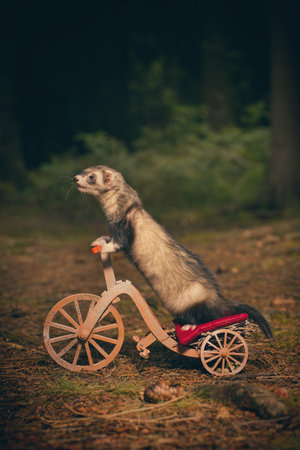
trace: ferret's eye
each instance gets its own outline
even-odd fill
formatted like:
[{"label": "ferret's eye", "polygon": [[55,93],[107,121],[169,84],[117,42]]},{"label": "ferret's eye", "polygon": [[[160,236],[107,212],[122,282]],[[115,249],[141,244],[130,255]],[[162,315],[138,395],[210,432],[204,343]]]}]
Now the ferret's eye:
[{"label": "ferret's eye", "polygon": [[89,178],[89,182],[91,183],[95,183],[95,175],[90,175]]}]

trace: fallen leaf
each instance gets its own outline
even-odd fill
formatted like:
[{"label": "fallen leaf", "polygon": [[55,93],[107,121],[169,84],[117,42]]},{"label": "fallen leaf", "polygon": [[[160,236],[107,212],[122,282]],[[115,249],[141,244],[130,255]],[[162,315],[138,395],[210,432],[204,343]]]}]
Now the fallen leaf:
[{"label": "fallen leaf", "polygon": [[231,417],[231,415],[229,409],[226,407],[221,407],[218,412],[216,416],[217,419],[225,419]]},{"label": "fallen leaf", "polygon": [[274,393],[281,398],[288,398],[289,394],[287,389],[283,387],[275,387],[274,389]]},{"label": "fallen leaf", "polygon": [[276,297],[272,302],[273,305],[276,306],[294,306],[296,302],[295,299],[291,298],[286,298]]}]

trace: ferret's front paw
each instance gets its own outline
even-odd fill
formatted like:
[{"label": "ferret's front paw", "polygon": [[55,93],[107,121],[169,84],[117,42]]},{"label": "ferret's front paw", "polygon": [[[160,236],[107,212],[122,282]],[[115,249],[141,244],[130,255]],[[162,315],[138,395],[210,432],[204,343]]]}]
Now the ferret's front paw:
[{"label": "ferret's front paw", "polygon": [[107,242],[109,242],[110,238],[109,236],[102,236],[98,238],[90,244],[92,247],[95,246],[100,245],[98,246],[104,247]]},{"label": "ferret's front paw", "polygon": [[198,325],[187,324],[185,325],[184,325],[180,328],[184,331],[189,331],[187,330],[193,331],[196,327]]},{"label": "ferret's front paw", "polygon": [[99,246],[101,251],[101,253],[112,253],[117,251],[120,250],[120,247],[114,243],[113,239],[107,236],[102,236],[92,242],[91,246]]}]

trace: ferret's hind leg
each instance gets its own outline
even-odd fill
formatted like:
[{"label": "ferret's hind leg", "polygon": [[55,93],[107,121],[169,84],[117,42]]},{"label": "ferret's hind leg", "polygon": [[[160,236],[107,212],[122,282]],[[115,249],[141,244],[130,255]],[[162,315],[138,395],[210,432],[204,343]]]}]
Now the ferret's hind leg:
[{"label": "ferret's hind leg", "polygon": [[183,330],[191,330],[195,329],[197,325],[209,322],[223,317],[228,315],[228,305],[224,304],[220,298],[221,301],[215,302],[211,304],[207,300],[199,303],[185,310],[180,313],[177,313],[174,319],[176,323],[182,326]]}]

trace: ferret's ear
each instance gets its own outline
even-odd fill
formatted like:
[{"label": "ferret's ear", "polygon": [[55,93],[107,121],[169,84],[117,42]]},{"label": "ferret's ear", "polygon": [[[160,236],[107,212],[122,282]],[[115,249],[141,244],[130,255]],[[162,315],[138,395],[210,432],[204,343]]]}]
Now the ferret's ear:
[{"label": "ferret's ear", "polygon": [[103,170],[103,183],[108,186],[112,185],[114,179],[114,175],[115,176],[113,172],[107,169]]}]

